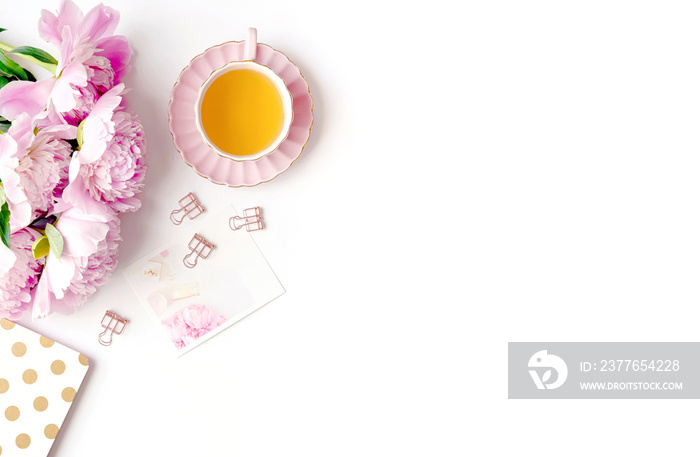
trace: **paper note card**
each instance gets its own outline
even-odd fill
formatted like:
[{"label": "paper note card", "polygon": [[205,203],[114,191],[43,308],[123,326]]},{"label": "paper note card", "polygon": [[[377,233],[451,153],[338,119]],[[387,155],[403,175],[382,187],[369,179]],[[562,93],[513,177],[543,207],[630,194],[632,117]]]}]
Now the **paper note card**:
[{"label": "paper note card", "polygon": [[[159,247],[126,268],[124,274],[138,298],[178,356],[185,353],[284,293],[284,289],[251,236],[244,230],[232,231],[229,226],[229,219],[237,214],[230,204],[221,211],[198,217],[195,223],[190,223],[180,237]],[[205,242],[214,247],[206,247]]]}]

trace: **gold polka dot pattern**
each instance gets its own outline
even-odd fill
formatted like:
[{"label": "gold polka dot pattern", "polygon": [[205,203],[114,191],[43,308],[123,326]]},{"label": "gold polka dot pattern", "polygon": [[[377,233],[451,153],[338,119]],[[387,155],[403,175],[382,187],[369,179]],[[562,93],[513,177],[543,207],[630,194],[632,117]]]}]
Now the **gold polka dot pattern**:
[{"label": "gold polka dot pattern", "polygon": [[72,402],[76,394],[76,390],[71,387],[67,387],[62,391],[61,395],[63,400],[67,402]]},{"label": "gold polka dot pattern", "polygon": [[36,371],[32,369],[28,369],[23,373],[22,377],[23,381],[27,384],[33,384],[37,381],[38,377],[37,373]]},{"label": "gold polka dot pattern", "polygon": [[16,439],[16,443],[17,447],[21,449],[25,449],[29,447],[31,443],[31,438],[25,433],[21,433],[23,434],[18,435]]},{"label": "gold polka dot pattern", "polygon": [[11,330],[14,328],[15,324],[15,323],[3,318],[3,319],[0,320],[0,327],[1,327],[6,330]]},{"label": "gold polka dot pattern", "polygon": [[66,368],[66,367],[65,363],[61,360],[55,360],[51,365],[51,371],[56,375],[60,375],[64,373]]},{"label": "gold polka dot pattern", "polygon": [[89,367],[89,361],[86,356],[6,319],[0,319],[0,455],[47,455],[59,433],[66,415],[76,397],[77,392]]},{"label": "gold polka dot pattern", "polygon": [[40,342],[41,346],[45,348],[49,348],[53,346],[54,342],[54,341],[43,336],[40,337]]},{"label": "gold polka dot pattern", "polygon": [[25,344],[21,342],[18,342],[12,345],[12,354],[17,357],[21,357],[25,355],[27,351],[27,348]]},{"label": "gold polka dot pattern", "polygon": [[60,428],[56,425],[54,424],[50,424],[45,427],[44,431],[44,435],[49,439],[53,440],[57,436],[59,429]]},{"label": "gold polka dot pattern", "polygon": [[20,415],[20,409],[15,406],[9,406],[5,411],[5,416],[8,421],[14,421],[18,419]]},{"label": "gold polka dot pattern", "polygon": [[35,410],[41,412],[45,411],[48,407],[48,401],[45,397],[41,396],[39,396],[34,400],[33,405]]}]

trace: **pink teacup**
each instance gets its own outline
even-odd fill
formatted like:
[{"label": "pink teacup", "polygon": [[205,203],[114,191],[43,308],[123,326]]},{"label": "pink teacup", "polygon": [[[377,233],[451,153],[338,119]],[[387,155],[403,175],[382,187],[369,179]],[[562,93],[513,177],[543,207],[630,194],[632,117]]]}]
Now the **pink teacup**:
[{"label": "pink teacup", "polygon": [[[292,97],[284,81],[268,67],[255,62],[257,47],[257,32],[255,28],[248,28],[248,37],[245,44],[245,61],[230,62],[222,67],[212,72],[209,77],[200,88],[195,108],[196,126],[206,144],[223,157],[239,161],[245,161],[256,160],[274,151],[288,135],[293,118]],[[269,82],[281,100],[283,120],[281,130],[267,145],[252,153],[240,155],[222,150],[211,138],[203,124],[202,115],[202,104],[211,85],[220,77],[230,72],[240,70],[249,70],[257,73]],[[223,105],[237,102],[234,100],[214,101]],[[252,130],[251,135],[256,134]]]}]

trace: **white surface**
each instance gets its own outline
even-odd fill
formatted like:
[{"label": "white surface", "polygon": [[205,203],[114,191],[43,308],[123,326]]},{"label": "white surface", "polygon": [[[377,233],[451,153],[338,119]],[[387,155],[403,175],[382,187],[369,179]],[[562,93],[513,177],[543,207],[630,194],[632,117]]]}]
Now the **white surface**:
[{"label": "white surface", "polygon": [[[118,276],[77,315],[30,325],[88,355],[95,364],[53,455],[284,456],[389,456],[542,455],[564,449],[567,455],[685,455],[695,447],[695,401],[507,401],[506,341],[697,341],[700,259],[700,83],[700,6],[695,2],[598,1],[576,2],[551,1],[417,2],[357,1],[341,4],[318,1],[113,1],[109,3],[123,13],[119,32],[127,35],[137,54],[130,80],[132,108],[142,116],[148,134],[150,171],[141,212],[125,217],[121,261],[125,266],[176,230],[167,217],[184,193],[194,189],[204,202],[231,199],[239,207],[261,205],[268,226],[254,236],[288,293],[179,360],[168,357],[149,320]],[[170,87],[191,58],[213,44],[244,38],[248,26],[258,27],[259,40],[285,52],[301,69],[312,88],[316,119],[308,147],[291,169],[273,181],[251,189],[219,188],[198,177],[182,162],[170,143],[166,113]],[[55,8],[58,1],[3,2],[3,38],[18,44],[40,44],[35,30],[41,6]],[[107,349],[97,345],[98,322],[108,307],[131,319],[125,332]]]}]

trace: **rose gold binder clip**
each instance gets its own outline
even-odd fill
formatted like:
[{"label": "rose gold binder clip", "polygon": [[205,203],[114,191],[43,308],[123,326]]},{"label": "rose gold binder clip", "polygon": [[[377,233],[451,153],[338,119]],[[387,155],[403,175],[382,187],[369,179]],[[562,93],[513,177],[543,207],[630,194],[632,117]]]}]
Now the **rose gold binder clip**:
[{"label": "rose gold binder clip", "polygon": [[189,243],[188,248],[191,252],[184,257],[183,260],[184,265],[189,268],[194,268],[200,258],[205,259],[208,257],[215,246],[198,234],[195,234]]},{"label": "rose gold binder clip", "polygon": [[176,225],[180,225],[186,216],[190,219],[193,219],[202,213],[204,209],[196,198],[193,193],[189,192],[186,196],[179,200],[180,209],[173,211],[170,215],[170,220]]},{"label": "rose gold binder clip", "polygon": [[126,324],[128,321],[124,318],[108,310],[105,314],[102,320],[101,325],[105,330],[99,335],[98,339],[99,343],[105,346],[111,345],[113,333],[114,334],[120,335],[124,329]]},{"label": "rose gold binder clip", "polygon": [[260,207],[254,207],[243,210],[243,217],[237,216],[237,215],[229,219],[229,225],[232,231],[237,231],[244,227],[245,227],[248,232],[255,231],[263,229],[263,224]]}]

